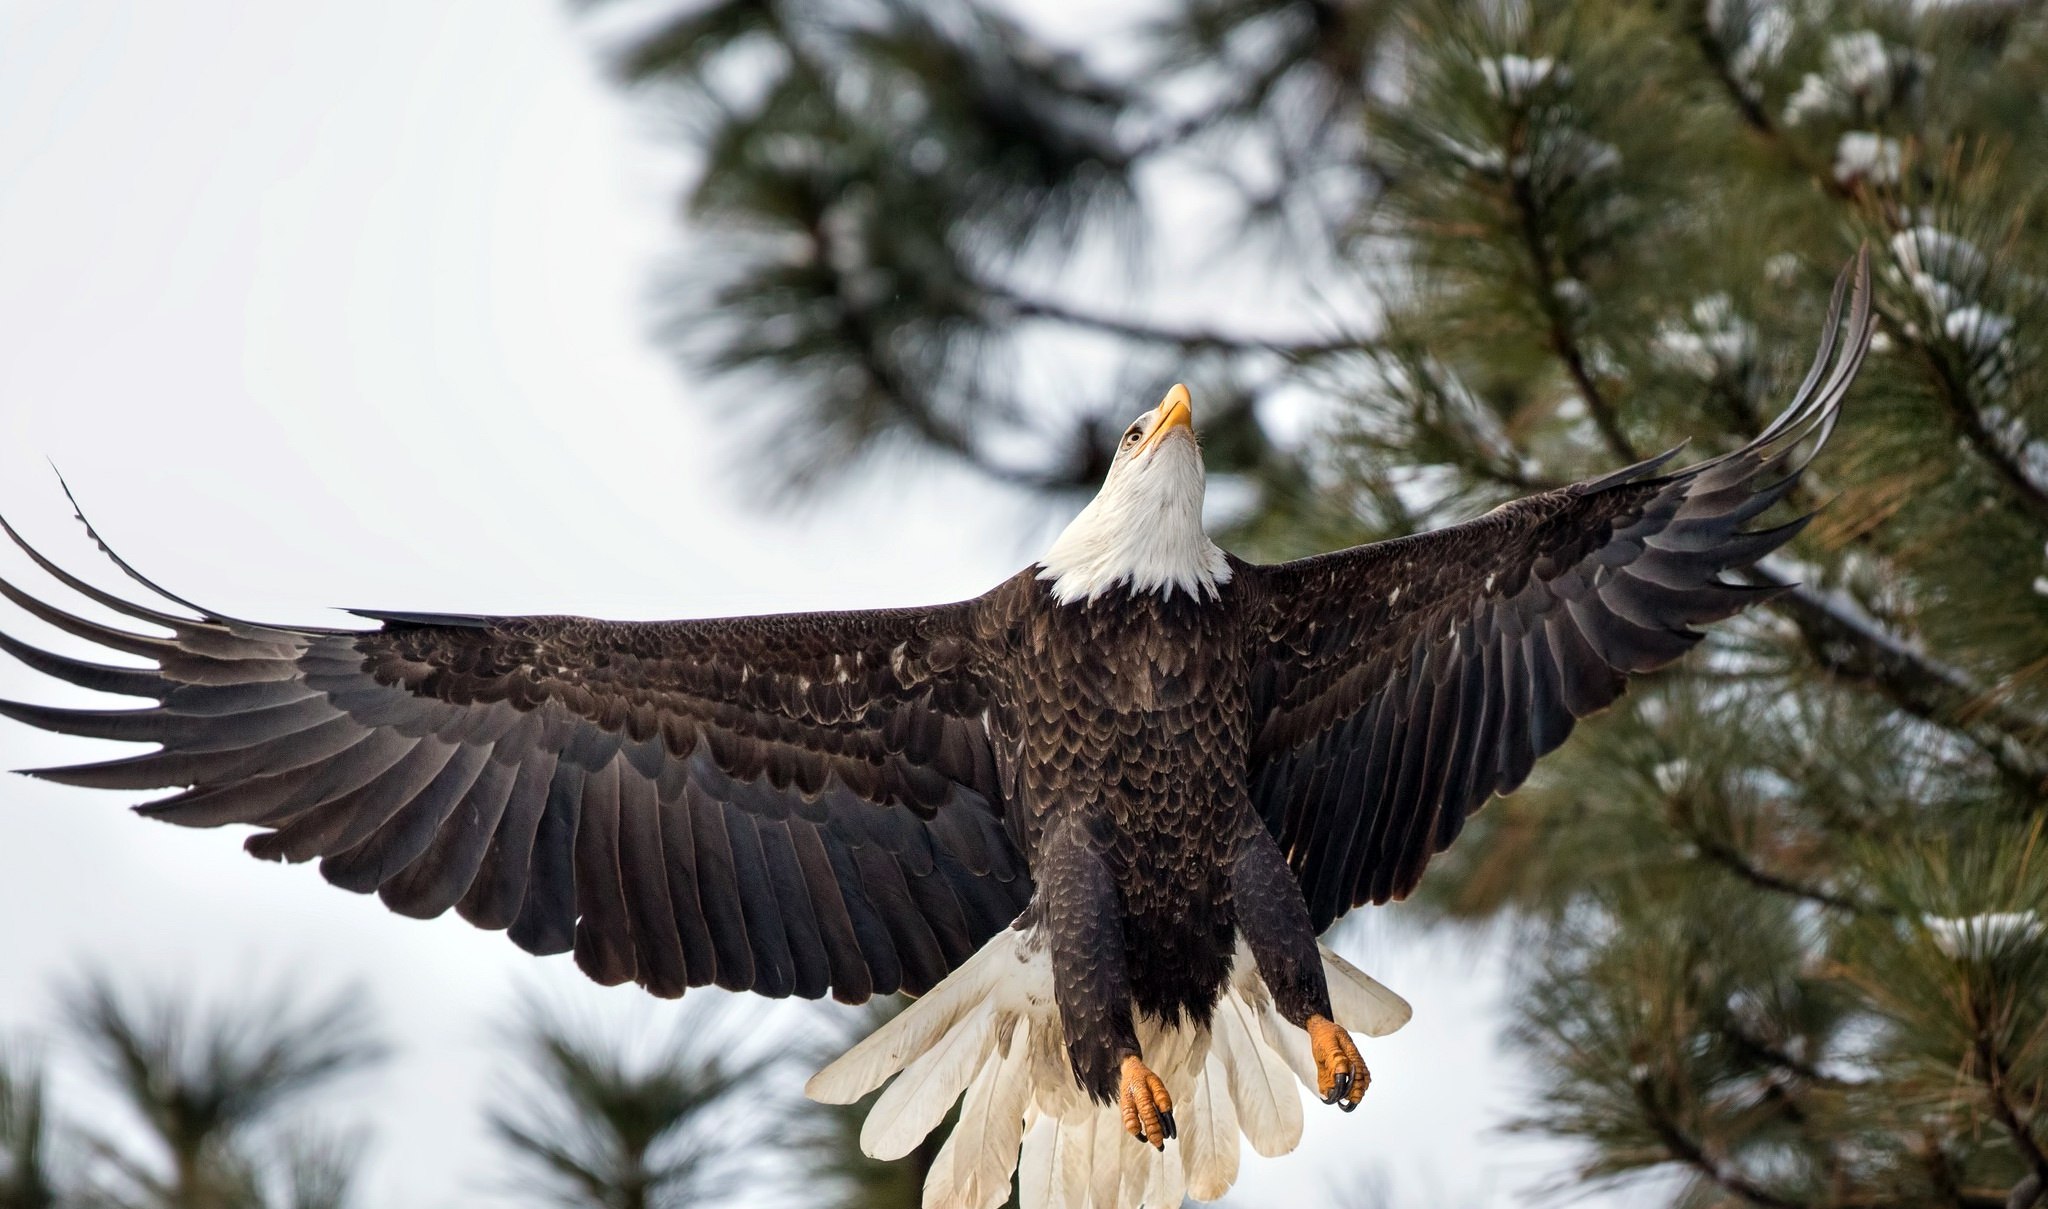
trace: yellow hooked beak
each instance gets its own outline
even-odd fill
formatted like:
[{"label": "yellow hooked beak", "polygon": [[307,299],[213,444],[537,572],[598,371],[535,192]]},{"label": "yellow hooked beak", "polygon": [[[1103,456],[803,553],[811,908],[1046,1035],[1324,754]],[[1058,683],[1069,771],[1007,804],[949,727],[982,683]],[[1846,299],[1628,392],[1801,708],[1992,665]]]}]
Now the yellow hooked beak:
[{"label": "yellow hooked beak", "polygon": [[1192,429],[1192,415],[1190,394],[1184,385],[1175,383],[1159,405],[1156,413],[1159,417],[1152,430],[1135,452],[1134,456],[1142,455],[1160,442],[1170,432],[1178,428]]}]

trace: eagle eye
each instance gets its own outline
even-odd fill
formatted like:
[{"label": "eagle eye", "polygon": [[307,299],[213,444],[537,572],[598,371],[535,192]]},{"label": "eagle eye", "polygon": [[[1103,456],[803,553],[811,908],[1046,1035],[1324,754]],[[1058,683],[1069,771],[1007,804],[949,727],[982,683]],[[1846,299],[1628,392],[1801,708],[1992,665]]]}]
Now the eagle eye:
[{"label": "eagle eye", "polygon": [[1124,435],[1122,443],[1127,447],[1135,445],[1140,439],[1142,435],[1142,428],[1134,424]]}]

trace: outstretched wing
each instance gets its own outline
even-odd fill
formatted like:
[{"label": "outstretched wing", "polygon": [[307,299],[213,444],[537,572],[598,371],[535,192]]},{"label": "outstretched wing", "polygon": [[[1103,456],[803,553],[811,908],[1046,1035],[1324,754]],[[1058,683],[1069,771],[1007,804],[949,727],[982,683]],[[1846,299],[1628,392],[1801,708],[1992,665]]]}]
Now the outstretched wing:
[{"label": "outstretched wing", "polygon": [[580,618],[375,614],[375,631],[263,626],[194,608],[192,618],[132,603],[80,582],[6,531],[39,565],[77,593],[169,635],[133,633],[67,614],[4,582],[0,593],[43,622],[154,666],[121,668],[53,654],[0,634],[0,647],[34,669],[90,689],[151,700],[143,708],[97,712],[0,702],[0,713],[58,733],[160,744],[158,750],[104,763],[39,770],[34,775],[82,787],[184,790],[138,808],[148,816],[188,826],[257,825],[245,847],[262,858],[319,861],[326,879],[417,917],[450,909],[538,954],[573,950],[579,966],[600,983],[635,981],[664,997],[701,985],[858,1002],[875,993],[926,991],[1022,910],[1031,884],[1006,831],[969,642],[972,602],[935,608],[651,623],[613,623]]},{"label": "outstretched wing", "polygon": [[1666,665],[1699,641],[1698,623],[1726,618],[1770,591],[1721,581],[1722,572],[1752,564],[1794,536],[1809,518],[1751,533],[1743,527],[1788,493],[1829,432],[1871,336],[1867,256],[1856,261],[1853,311],[1843,332],[1842,302],[1849,271],[1838,281],[1819,355],[1793,403],[1763,434],[1740,450],[1667,475],[1656,474],[1676,450],[1604,478],[1518,500],[1461,526],[1274,566],[1248,567],[1265,600],[1253,681],[1252,796],[1290,860],[1319,932],[1350,907],[1404,897],[1487,797],[1519,787],[1536,758],[1561,745],[1578,719],[1607,706],[1624,690],[1628,674]]}]

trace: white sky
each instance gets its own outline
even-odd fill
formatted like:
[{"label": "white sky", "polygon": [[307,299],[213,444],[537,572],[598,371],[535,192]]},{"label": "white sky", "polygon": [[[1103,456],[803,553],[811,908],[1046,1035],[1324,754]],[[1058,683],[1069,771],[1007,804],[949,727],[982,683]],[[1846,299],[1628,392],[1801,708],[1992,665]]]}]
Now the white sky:
[{"label": "white sky", "polygon": [[[713,410],[647,342],[646,284],[678,238],[670,223],[675,163],[598,71],[591,38],[560,0],[0,1],[0,510],[74,571],[119,587],[71,521],[45,460],[55,460],[115,547],[156,578],[225,612],[326,623],[325,605],[650,617],[927,602],[976,594],[1029,558],[1044,512],[952,472],[871,476],[799,514],[770,512]],[[121,798],[12,777],[0,783],[0,1037],[40,1027],[51,1017],[52,983],[90,966],[228,995],[254,982],[365,987],[398,1055],[342,1101],[375,1138],[363,1204],[406,1209],[486,1203],[506,1181],[479,1123],[500,1060],[488,1034],[521,988],[536,986],[612,1019],[663,1017],[638,991],[589,988],[565,957],[539,961],[450,917],[422,925],[325,885],[312,869],[251,862],[231,835],[170,829],[126,814]],[[1441,936],[1390,935],[1383,912],[1346,947],[1418,1008],[1407,1031],[1365,1047],[1377,1081],[1355,1116],[1314,1109],[1303,1153],[1247,1167],[1235,1204],[1293,1201],[1326,1174],[1402,1205],[1511,1205],[1562,1156],[1493,1132],[1515,1101],[1512,1069],[1497,1048],[1500,947]],[[0,724],[0,764],[10,769],[105,756],[119,749],[51,737]],[[88,698],[7,664],[0,695],[76,705]],[[0,623],[41,646],[81,649],[8,608]],[[0,575],[37,585],[33,567],[7,550]]]}]

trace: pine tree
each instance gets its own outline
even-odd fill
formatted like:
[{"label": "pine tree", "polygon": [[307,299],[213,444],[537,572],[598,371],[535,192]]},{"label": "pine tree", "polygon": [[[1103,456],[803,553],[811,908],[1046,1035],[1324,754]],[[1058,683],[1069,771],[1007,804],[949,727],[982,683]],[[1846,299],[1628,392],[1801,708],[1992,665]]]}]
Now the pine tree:
[{"label": "pine tree", "polygon": [[243,997],[234,1007],[207,1008],[180,994],[130,994],[100,976],[75,987],[68,999],[71,1032],[106,1084],[129,1112],[120,1129],[101,1123],[79,1128],[90,1157],[84,1173],[58,1202],[107,1209],[338,1209],[347,1204],[355,1150],[348,1140],[310,1131],[296,1113],[310,1095],[382,1056],[354,997],[342,996],[307,1010],[285,995]]},{"label": "pine tree", "polygon": [[760,1084],[769,1056],[747,1057],[728,1015],[729,1000],[693,997],[665,1033],[657,1038],[601,1034],[593,1025],[573,1024],[546,1006],[530,1005],[514,1043],[522,1061],[521,1080],[506,1099],[518,1107],[490,1113],[491,1129],[522,1168],[536,1178],[523,1202],[600,1209],[652,1209],[709,1203],[730,1191],[744,1169],[746,1151],[759,1140],[760,1117],[750,1117],[745,1096]]},{"label": "pine tree", "polygon": [[2017,0],[1637,0],[1469,5],[1436,0],[1177,0],[1064,37],[985,2],[713,0],[636,28],[616,51],[619,76],[683,114],[698,166],[684,197],[693,268],[669,279],[668,332],[680,357],[769,399],[757,423],[813,436],[783,468],[796,487],[860,456],[933,451],[1032,490],[1093,488],[1115,428],[1176,377],[1190,381],[1236,548],[1278,558],[1458,521],[1520,494],[1592,475],[1689,438],[1706,455],[1751,436],[1792,393],[1836,269],[1863,243],[1876,259],[1881,333],[1834,443],[1793,504],[1820,517],[1751,581],[1782,593],[1589,725],[1516,797],[1491,805],[1424,883],[1425,914],[1511,922],[1526,934],[1515,1036],[1548,1077],[1523,1126],[1580,1143],[1582,1180],[1661,1175],[1674,1204],[1794,1207],[2029,1205],[2048,1191],[2048,567],[2047,166],[2048,17]]},{"label": "pine tree", "polygon": [[53,1129],[40,1065],[35,1059],[13,1048],[0,1048],[0,1209],[55,1209],[59,1204],[52,1152]]}]

